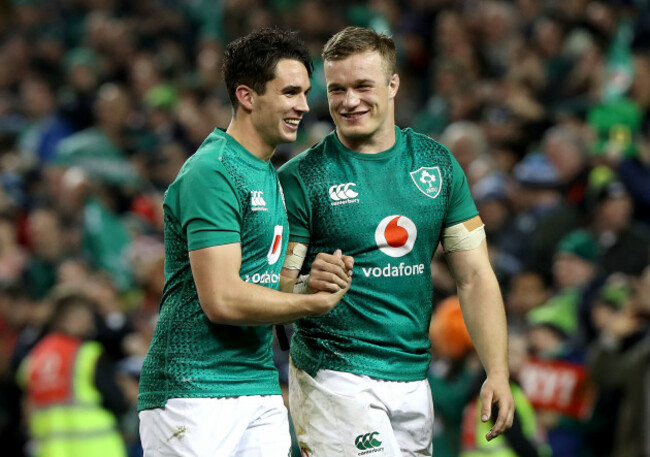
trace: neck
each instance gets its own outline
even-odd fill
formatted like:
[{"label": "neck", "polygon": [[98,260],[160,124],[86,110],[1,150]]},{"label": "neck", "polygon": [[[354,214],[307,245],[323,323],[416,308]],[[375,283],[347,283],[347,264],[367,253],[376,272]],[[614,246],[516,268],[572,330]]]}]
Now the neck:
[{"label": "neck", "polygon": [[253,124],[250,117],[240,111],[237,117],[233,117],[226,131],[230,135],[252,154],[264,161],[268,162],[275,152],[275,148],[268,144],[260,135]]}]

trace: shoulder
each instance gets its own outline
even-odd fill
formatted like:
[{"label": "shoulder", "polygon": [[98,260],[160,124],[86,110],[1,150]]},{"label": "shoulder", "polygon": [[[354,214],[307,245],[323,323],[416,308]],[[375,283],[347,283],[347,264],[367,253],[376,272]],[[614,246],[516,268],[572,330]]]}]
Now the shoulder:
[{"label": "shoulder", "polygon": [[447,147],[427,135],[416,132],[410,128],[401,129],[404,145],[407,147],[422,151],[435,156],[449,160],[451,159],[451,153]]}]

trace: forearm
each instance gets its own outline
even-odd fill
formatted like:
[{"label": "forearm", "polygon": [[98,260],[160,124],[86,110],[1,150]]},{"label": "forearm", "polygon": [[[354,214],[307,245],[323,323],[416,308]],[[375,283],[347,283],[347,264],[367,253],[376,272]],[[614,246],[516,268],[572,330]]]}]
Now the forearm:
[{"label": "forearm", "polygon": [[232,281],[228,286],[219,291],[214,291],[206,297],[200,297],[201,306],[211,321],[216,323],[232,325],[267,325],[291,322],[299,318],[319,314],[318,301],[324,299],[313,295],[295,294],[282,292],[237,279]]},{"label": "forearm", "polygon": [[491,269],[485,269],[472,276],[468,281],[458,284],[458,294],[466,326],[481,361],[488,375],[502,375],[508,378],[507,349],[507,327],[504,307],[496,277]]}]

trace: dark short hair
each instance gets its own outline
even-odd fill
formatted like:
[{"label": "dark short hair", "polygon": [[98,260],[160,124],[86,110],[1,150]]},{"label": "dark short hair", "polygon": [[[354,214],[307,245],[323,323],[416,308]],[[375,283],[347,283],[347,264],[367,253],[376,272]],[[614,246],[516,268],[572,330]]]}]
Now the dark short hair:
[{"label": "dark short hair", "polygon": [[64,286],[64,288],[54,290],[49,297],[52,307],[52,313],[50,317],[50,325],[54,327],[58,326],[68,315],[73,310],[80,308],[86,308],[92,312],[96,309],[97,305],[95,301],[85,294],[79,291],[71,290],[67,290]]},{"label": "dark short hair", "polygon": [[239,104],[236,95],[236,88],[240,85],[247,85],[260,94],[264,94],[266,89],[266,83],[275,78],[276,66],[280,60],[287,59],[299,61],[304,65],[311,79],[313,69],[312,59],[306,46],[295,31],[287,31],[275,27],[261,29],[239,38],[228,44],[225,50],[222,69],[225,83],[232,106],[236,110]]},{"label": "dark short hair", "polygon": [[382,33],[378,33],[371,29],[361,27],[351,26],[339,32],[330,38],[323,48],[322,55],[324,61],[332,61],[341,60],[355,54],[362,53],[367,51],[378,52],[382,58],[388,80],[396,71],[396,51],[395,44],[392,38]]}]

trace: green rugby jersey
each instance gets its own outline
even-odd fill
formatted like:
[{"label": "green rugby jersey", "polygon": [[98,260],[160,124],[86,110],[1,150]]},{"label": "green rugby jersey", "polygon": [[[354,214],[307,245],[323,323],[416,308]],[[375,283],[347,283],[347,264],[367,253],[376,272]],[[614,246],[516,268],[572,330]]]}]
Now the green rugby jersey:
[{"label": "green rugby jersey", "polygon": [[396,127],[396,143],[391,149],[375,154],[364,154],[345,148],[333,132],[322,141],[285,164],[279,171],[289,214],[290,240],[310,244],[303,273],[307,271],[318,252],[332,253],[337,248],[356,259],[351,289],[334,309],[325,316],[297,320],[291,347],[293,363],[313,376],[321,368],[367,375],[375,378],[399,381],[424,380],[430,360],[428,330],[432,309],[432,285],[430,264],[443,228],[468,220],[478,214],[463,171],[447,149],[427,136]]},{"label": "green rugby jersey", "polygon": [[288,242],[288,222],[277,174],[272,165],[252,155],[227,133],[215,130],[181,169],[177,177],[166,192],[164,201],[165,279],[159,319],[142,371],[138,401],[138,410],[163,407],[169,398],[280,394],[278,376],[272,360],[272,326],[231,326],[212,324],[201,308],[191,270],[188,251],[236,242],[241,242],[242,261],[240,276],[243,280],[274,289],[279,289],[279,276]]}]

